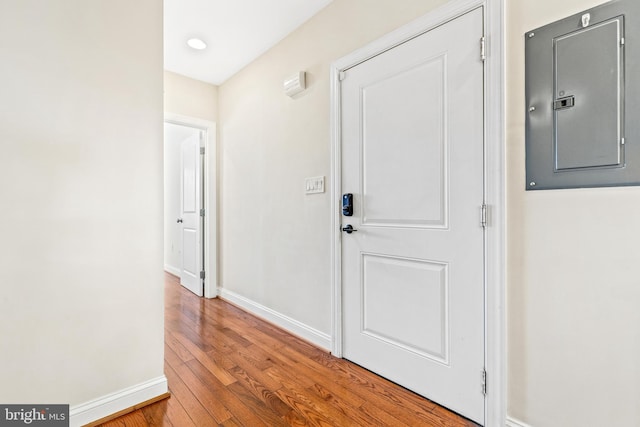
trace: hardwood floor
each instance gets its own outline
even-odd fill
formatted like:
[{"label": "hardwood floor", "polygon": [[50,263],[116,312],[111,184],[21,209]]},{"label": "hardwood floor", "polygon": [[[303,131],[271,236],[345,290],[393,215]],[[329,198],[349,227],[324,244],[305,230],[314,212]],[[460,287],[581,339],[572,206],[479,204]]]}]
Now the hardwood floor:
[{"label": "hardwood floor", "polygon": [[434,426],[469,427],[477,425],[431,402],[352,363],[335,357],[219,299],[207,300],[199,298],[180,286],[177,278],[167,273],[165,284],[165,373],[168,379],[171,397],[102,424],[106,427],[141,426],[172,426],[179,427],[198,426],[269,426]]}]

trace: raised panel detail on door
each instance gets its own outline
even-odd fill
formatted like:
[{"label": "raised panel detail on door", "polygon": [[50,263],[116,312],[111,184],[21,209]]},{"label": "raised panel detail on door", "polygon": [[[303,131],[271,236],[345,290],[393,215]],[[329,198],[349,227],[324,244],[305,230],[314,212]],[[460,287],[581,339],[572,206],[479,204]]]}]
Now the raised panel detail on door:
[{"label": "raised panel detail on door", "polygon": [[199,275],[198,267],[197,263],[198,255],[196,252],[198,246],[196,230],[190,229],[183,229],[183,269],[186,274],[196,277]]},{"label": "raised panel detail on door", "polygon": [[[445,125],[443,111],[446,111],[446,78],[447,56],[439,55],[363,86],[361,90],[362,118],[361,166],[362,172],[363,215],[362,222],[368,225],[443,228],[447,225],[447,155]],[[397,191],[400,186],[407,191]],[[404,124],[417,124],[410,127]]]},{"label": "raised panel detail on door", "polygon": [[448,322],[448,267],[445,263],[364,253],[362,261],[363,269],[361,288],[361,297],[363,301],[362,320],[362,332],[370,336],[407,351],[444,363],[448,363],[448,354],[447,347],[449,331]]},{"label": "raised panel detail on door", "polygon": [[196,185],[197,181],[197,167],[198,159],[197,150],[199,146],[197,140],[195,140],[184,144],[183,149],[183,168],[182,172],[183,176],[183,195],[183,213],[195,213],[197,208],[197,196],[198,186]]}]

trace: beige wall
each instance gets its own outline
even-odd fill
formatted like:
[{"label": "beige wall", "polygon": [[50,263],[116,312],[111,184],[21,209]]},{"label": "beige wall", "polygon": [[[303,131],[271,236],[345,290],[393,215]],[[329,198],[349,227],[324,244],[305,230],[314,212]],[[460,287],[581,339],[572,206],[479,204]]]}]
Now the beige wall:
[{"label": "beige wall", "polygon": [[218,117],[218,87],[208,83],[196,80],[168,71],[164,71],[164,112],[168,113],[216,122]]},{"label": "beige wall", "polygon": [[[222,146],[221,253],[221,282],[225,290],[233,292],[328,335],[331,327],[330,235],[330,193],[304,196],[304,177],[327,176],[326,188],[330,188],[329,87],[329,66],[335,60],[442,4],[445,0],[375,0],[336,0],[307,23],[249,66],[220,86],[219,99],[220,122],[219,133]],[[308,89],[296,99],[289,99],[282,91],[282,79],[297,71],[307,71]]]},{"label": "beige wall", "polygon": [[640,189],[636,187],[525,192],[524,139],[524,32],[602,3],[598,0],[507,0],[506,5],[507,76],[508,224],[508,334],[509,415],[536,427],[611,426],[640,426],[640,244],[640,221],[635,220],[640,204]]},{"label": "beige wall", "polygon": [[0,297],[0,403],[68,403],[74,406],[163,376],[162,179],[162,80],[162,1],[97,0],[89,2],[82,0],[22,0],[0,2],[0,142],[0,198],[3,207],[0,213],[0,280],[3,290]]}]

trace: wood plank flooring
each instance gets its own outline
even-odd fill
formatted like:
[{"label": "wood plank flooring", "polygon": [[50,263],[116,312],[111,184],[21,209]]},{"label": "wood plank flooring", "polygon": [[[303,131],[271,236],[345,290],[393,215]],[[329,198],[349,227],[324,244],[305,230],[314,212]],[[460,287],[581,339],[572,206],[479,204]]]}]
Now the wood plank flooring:
[{"label": "wood plank flooring", "polygon": [[139,427],[162,426],[186,427],[221,426],[271,427],[278,426],[412,426],[473,427],[477,425],[429,401],[352,363],[335,357],[219,299],[207,300],[199,298],[180,286],[177,277],[166,274],[165,287],[165,373],[168,379],[171,397],[102,424],[106,427]]}]

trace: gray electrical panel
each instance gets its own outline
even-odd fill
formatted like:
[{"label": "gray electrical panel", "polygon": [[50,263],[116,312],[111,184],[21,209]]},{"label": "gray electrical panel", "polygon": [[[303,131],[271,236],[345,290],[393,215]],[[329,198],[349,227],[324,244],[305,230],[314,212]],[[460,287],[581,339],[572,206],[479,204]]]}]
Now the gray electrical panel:
[{"label": "gray electrical panel", "polygon": [[526,71],[526,186],[527,190],[565,188],[640,185],[640,81],[636,76],[640,77],[640,0],[616,0],[525,33]]}]

